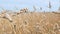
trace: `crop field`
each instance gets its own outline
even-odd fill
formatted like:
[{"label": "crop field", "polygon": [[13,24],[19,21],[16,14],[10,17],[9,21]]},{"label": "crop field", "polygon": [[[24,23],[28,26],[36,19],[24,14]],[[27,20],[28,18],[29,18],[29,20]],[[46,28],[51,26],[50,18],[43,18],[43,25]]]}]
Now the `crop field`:
[{"label": "crop field", "polygon": [[4,15],[5,14],[0,14],[0,34],[60,34],[60,13],[54,12],[26,12],[28,13],[22,12],[24,13],[21,13],[13,15],[14,14],[9,14],[12,20],[11,22],[8,18],[3,17]]}]

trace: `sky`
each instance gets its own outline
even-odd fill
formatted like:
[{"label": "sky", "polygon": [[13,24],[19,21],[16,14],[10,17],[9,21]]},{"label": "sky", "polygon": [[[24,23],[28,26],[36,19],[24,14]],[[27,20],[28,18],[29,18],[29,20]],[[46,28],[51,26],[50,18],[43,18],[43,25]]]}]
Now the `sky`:
[{"label": "sky", "polygon": [[[33,6],[34,6],[38,9],[36,10],[41,10],[38,8],[42,7],[43,11],[46,10],[44,11],[49,11],[48,5],[49,3],[49,1],[51,2],[52,8],[49,10],[53,11],[58,10],[58,8],[60,5],[59,1],[60,1],[60,0],[5,0],[0,0],[0,11],[3,10],[1,8],[3,8],[9,10],[19,10],[23,8],[29,8],[29,10],[33,10]],[[17,8],[19,9],[16,9]]]}]

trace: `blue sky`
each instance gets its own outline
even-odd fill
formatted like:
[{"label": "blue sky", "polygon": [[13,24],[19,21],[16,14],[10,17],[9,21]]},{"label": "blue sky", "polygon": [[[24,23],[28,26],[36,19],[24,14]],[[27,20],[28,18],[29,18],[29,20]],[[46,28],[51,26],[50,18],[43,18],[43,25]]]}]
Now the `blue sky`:
[{"label": "blue sky", "polygon": [[26,7],[30,9],[31,10],[33,10],[33,6],[34,4],[39,11],[40,6],[41,7],[44,8],[42,9],[48,11],[48,2],[50,1],[52,6],[51,10],[53,11],[58,9],[58,8],[60,4],[59,5],[59,0],[0,0],[0,6],[0,10],[3,10],[1,8],[3,8],[9,10],[16,10],[16,8],[21,9],[22,8],[26,8]]}]

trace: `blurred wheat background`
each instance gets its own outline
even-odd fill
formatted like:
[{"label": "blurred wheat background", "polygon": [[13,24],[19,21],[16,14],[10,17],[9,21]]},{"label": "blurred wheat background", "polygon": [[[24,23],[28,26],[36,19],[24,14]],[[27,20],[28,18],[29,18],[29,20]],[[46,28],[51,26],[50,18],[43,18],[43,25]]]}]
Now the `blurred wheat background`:
[{"label": "blurred wheat background", "polygon": [[[19,1],[19,0],[13,0],[13,1],[12,0],[0,0],[0,34],[60,34],[60,1],[59,0],[53,0],[53,1],[52,0],[50,1],[50,0],[46,0],[46,1],[45,0],[39,0],[37,1],[37,0],[32,0],[32,1],[29,1],[29,0],[24,1],[22,0],[22,1]],[[31,8],[33,4],[33,9]],[[13,7],[15,7],[14,9],[16,10],[13,10]],[[46,4],[43,4],[43,2]],[[30,7],[30,9],[28,7]],[[31,11],[30,9],[32,9]],[[20,8],[22,8],[20,9]],[[1,10],[1,9],[3,9]],[[57,1],[57,2],[56,1]],[[15,2],[16,2],[16,3]],[[41,4],[41,5],[40,4]],[[44,6],[45,5],[45,6]],[[17,6],[17,7],[16,6]],[[25,6],[25,7],[24,7]],[[39,7],[38,7],[39,6]],[[9,8],[10,7],[10,8]],[[26,7],[27,7],[27,8]],[[37,7],[38,7],[38,8]],[[6,9],[7,8],[7,9]],[[12,9],[12,10],[11,10]]]},{"label": "blurred wheat background", "polygon": [[[13,11],[11,14],[10,12],[6,12],[4,11],[0,13],[0,34],[60,34],[60,13],[59,12],[28,12],[29,11],[25,12],[25,10],[23,11],[21,10],[19,13],[16,12],[15,14]],[[6,14],[8,14],[7,16],[8,16],[8,17],[6,17]],[[8,17],[10,17],[10,19]],[[8,15],[9,15],[9,16]]]}]

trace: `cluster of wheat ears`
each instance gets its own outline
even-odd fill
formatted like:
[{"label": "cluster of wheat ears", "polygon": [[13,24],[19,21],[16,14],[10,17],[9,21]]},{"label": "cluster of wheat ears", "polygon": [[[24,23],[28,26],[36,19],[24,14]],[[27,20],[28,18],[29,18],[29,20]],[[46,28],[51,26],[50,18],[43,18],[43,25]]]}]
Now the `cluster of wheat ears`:
[{"label": "cluster of wheat ears", "polygon": [[60,34],[60,13],[54,12],[29,12],[29,10],[27,8],[25,9],[20,10],[20,12],[12,12],[14,13],[10,12],[12,13],[6,11],[6,10],[1,12],[0,15],[0,34]]}]

